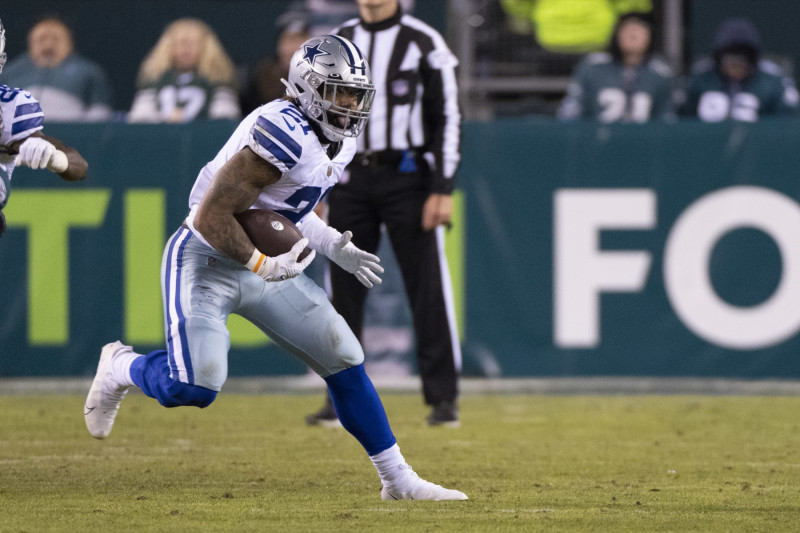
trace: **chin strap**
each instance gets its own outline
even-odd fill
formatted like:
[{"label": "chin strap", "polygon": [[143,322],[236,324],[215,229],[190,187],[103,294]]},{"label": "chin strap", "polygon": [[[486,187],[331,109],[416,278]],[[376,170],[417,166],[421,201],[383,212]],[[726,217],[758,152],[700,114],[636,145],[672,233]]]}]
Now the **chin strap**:
[{"label": "chin strap", "polygon": [[287,95],[293,98],[299,99],[299,94],[297,93],[295,88],[291,86],[291,85],[286,79],[282,78],[279,80],[284,84],[287,89]]}]

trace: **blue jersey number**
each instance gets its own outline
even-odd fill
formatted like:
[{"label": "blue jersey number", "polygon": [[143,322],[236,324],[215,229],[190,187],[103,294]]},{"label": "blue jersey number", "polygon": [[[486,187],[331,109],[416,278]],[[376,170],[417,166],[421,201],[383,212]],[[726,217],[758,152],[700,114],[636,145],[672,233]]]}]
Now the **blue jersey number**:
[{"label": "blue jersey number", "polygon": [[294,207],[300,207],[303,203],[307,204],[300,211],[276,210],[276,212],[286,217],[295,224],[314,208],[323,197],[329,192],[330,187],[323,192],[322,188],[314,186],[306,186],[296,191],[290,197],[286,199],[286,203]]},{"label": "blue jersey number", "polygon": [[19,91],[10,88],[6,86],[2,86],[4,87],[0,87],[0,102],[5,102],[3,103],[9,102],[15,99],[15,98],[19,93]]},{"label": "blue jersey number", "polygon": [[[293,108],[285,108],[281,110],[281,114],[283,114],[293,119],[296,123],[300,125],[302,130],[306,136],[311,129],[307,121],[303,115]],[[286,118],[284,118],[288,127],[292,130],[294,129]]]}]

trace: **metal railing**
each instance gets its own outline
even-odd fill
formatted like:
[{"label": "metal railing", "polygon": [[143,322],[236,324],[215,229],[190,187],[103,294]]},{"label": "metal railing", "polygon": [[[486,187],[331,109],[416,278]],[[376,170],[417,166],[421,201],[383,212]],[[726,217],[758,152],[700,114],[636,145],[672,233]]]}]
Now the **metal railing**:
[{"label": "metal railing", "polygon": [[[583,56],[570,54],[558,54],[542,48],[536,41],[534,34],[509,31],[503,18],[504,14],[498,0],[450,0],[448,10],[448,38],[460,62],[459,84],[465,119],[487,119],[512,109],[529,109],[545,114],[552,113],[558,100],[563,96],[574,68]],[[683,0],[655,0],[659,3],[661,43],[660,51],[676,72],[681,72],[684,65],[684,20]]]}]

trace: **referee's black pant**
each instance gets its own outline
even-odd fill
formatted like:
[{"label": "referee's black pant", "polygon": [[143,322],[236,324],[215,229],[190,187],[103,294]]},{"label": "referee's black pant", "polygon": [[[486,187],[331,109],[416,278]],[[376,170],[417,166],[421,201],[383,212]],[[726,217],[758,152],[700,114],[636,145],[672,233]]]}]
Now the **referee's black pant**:
[{"label": "referee's black pant", "polygon": [[[417,344],[417,359],[425,403],[429,405],[456,400],[458,393],[458,373],[452,339],[457,339],[454,317],[448,315],[445,291],[451,292],[451,287],[443,287],[443,271],[446,267],[435,231],[423,231],[421,226],[423,205],[429,194],[429,170],[423,158],[416,157],[416,171],[402,172],[397,168],[401,159],[389,156],[377,160],[357,156],[348,168],[350,175],[333,188],[329,195],[329,221],[331,226],[342,232],[349,230],[353,232],[353,243],[363,250],[375,254],[378,249],[382,222],[385,226],[401,271],[412,314]],[[362,339],[365,302],[368,290],[351,274],[331,262],[332,303],[358,337]]]}]

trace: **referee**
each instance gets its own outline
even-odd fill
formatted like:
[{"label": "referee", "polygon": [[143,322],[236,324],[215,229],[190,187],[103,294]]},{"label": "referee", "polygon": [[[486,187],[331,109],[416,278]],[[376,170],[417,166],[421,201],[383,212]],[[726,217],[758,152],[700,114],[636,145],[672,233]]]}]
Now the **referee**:
[{"label": "referee", "polygon": [[[384,223],[400,268],[413,317],[416,338],[418,367],[425,403],[433,408],[426,421],[431,425],[459,426],[457,402],[461,355],[448,268],[444,254],[444,228],[450,224],[455,173],[459,162],[460,122],[456,77],[457,60],[438,32],[418,19],[403,13],[398,0],[357,0],[360,17],[344,23],[332,32],[351,40],[367,55],[376,89],[370,119],[364,132],[357,138],[358,150],[348,170],[329,195],[329,223],[342,231],[352,230],[354,244],[365,251],[376,253]],[[331,266],[332,303],[361,340],[367,289],[335,264]],[[305,418],[310,425],[334,425],[337,419],[329,400],[320,411]]]}]

